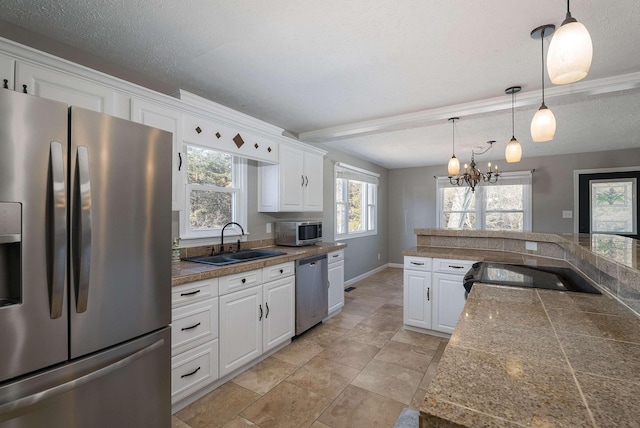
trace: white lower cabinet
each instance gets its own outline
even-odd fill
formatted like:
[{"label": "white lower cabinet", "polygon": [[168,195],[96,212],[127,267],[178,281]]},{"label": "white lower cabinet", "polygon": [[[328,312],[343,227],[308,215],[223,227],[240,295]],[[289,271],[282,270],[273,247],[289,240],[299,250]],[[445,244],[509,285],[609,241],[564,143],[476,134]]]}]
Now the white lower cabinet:
[{"label": "white lower cabinet", "polygon": [[220,296],[220,374],[223,376],[244,365],[262,354],[262,313],[262,285]]},{"label": "white lower cabinet", "polygon": [[328,254],[328,278],[329,282],[328,301],[328,316],[334,316],[344,305],[344,250],[339,250]]},{"label": "white lower cabinet", "polygon": [[404,325],[426,329],[431,329],[431,272],[407,270],[405,267],[404,274]]},{"label": "white lower cabinet", "polygon": [[464,276],[471,267],[474,261],[416,257],[406,256],[404,264],[404,325],[451,334],[465,305],[465,291],[463,285]]},{"label": "white lower cabinet", "polygon": [[171,376],[172,380],[171,395],[172,403],[176,403],[219,378],[218,355],[218,278],[194,282],[172,288],[172,313]]},{"label": "white lower cabinet", "polygon": [[258,277],[261,283],[263,276],[270,279],[277,278],[269,282],[220,296],[220,375],[224,376],[241,367],[288,340],[294,336],[295,279],[292,261],[282,264],[263,268],[260,272],[253,271],[221,278],[221,294],[226,290],[233,289],[233,283],[246,284]]}]

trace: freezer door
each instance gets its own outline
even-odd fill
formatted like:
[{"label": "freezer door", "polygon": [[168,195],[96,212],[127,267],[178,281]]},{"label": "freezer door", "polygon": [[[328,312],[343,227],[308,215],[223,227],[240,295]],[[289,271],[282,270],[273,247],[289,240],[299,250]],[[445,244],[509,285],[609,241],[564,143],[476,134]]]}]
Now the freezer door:
[{"label": "freezer door", "polygon": [[32,428],[41,427],[52,428],[89,427],[93,428],[138,427],[169,428],[171,424],[170,381],[170,328],[159,331],[99,353],[26,378],[12,384],[0,386],[0,428]]},{"label": "freezer door", "polygon": [[67,213],[65,172],[67,161],[68,107],[64,104],[0,88],[0,382],[66,360],[68,349],[66,286],[65,276],[67,243],[66,221]]},{"label": "freezer door", "polygon": [[156,330],[170,323],[171,239],[171,173],[172,135],[167,132],[92,111],[71,107],[70,188],[71,219],[70,330],[70,357],[75,358]]}]

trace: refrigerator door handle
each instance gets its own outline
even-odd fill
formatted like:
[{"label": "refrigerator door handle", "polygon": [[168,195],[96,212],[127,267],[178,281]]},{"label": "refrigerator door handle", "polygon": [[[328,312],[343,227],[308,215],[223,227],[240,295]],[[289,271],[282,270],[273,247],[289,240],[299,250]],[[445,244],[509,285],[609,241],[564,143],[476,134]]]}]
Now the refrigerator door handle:
[{"label": "refrigerator door handle", "polygon": [[76,244],[77,257],[76,300],[76,310],[78,314],[87,311],[90,274],[91,256],[92,225],[91,224],[91,191],[89,169],[89,158],[87,146],[78,146],[77,151],[77,191],[79,194],[79,200],[76,204],[76,220],[78,223],[77,246]]},{"label": "refrigerator door handle", "polygon": [[51,243],[50,262],[51,269],[50,286],[50,316],[52,320],[61,317],[64,303],[65,271],[67,246],[66,229],[66,209],[67,211],[63,154],[62,143],[53,140],[50,145],[51,179],[51,213],[52,227],[50,243]]},{"label": "refrigerator door handle", "polygon": [[124,358],[104,367],[80,377],[40,392],[0,405],[0,414],[11,412],[33,405],[50,398],[62,394],[114,372],[129,365],[135,361],[155,351],[164,345],[164,339],[160,339],[154,343]]}]

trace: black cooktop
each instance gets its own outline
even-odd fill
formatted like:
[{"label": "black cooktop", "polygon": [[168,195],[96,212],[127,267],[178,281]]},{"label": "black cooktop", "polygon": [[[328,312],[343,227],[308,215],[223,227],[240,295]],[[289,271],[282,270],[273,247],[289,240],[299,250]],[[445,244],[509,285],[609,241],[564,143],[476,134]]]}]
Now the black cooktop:
[{"label": "black cooktop", "polygon": [[512,265],[508,264],[476,262],[464,278],[464,287],[469,293],[474,282],[492,284],[533,288],[548,289],[562,291],[580,292],[596,294],[602,294],[588,282],[588,281],[571,269],[567,268],[544,266],[535,267],[523,265]]}]

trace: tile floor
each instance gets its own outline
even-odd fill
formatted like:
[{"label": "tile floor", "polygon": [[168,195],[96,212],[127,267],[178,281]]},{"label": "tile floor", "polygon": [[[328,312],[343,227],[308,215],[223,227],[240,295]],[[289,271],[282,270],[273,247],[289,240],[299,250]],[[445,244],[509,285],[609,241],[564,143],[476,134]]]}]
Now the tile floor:
[{"label": "tile floor", "polygon": [[402,269],[389,268],[355,284],[356,289],[345,294],[345,306],[342,312],[327,322],[313,328],[278,352],[172,416],[172,428],[302,427],[321,428],[392,427],[404,406],[417,409],[424,396],[448,340],[408,331],[402,329]]}]

